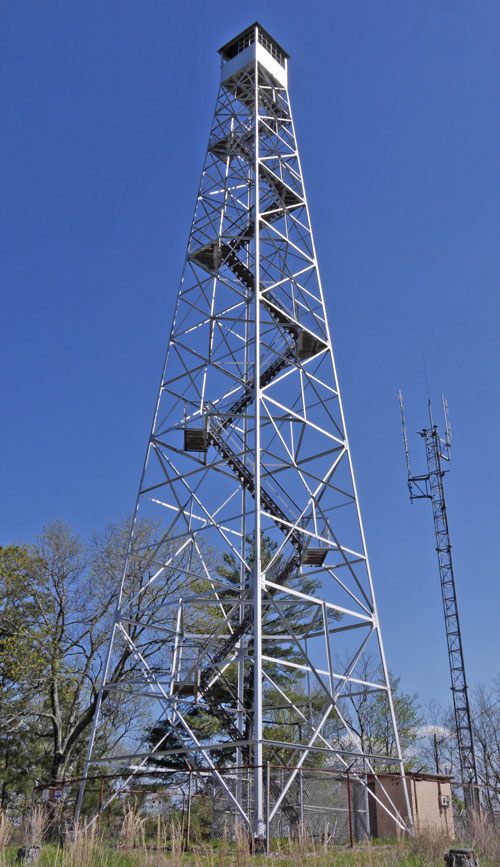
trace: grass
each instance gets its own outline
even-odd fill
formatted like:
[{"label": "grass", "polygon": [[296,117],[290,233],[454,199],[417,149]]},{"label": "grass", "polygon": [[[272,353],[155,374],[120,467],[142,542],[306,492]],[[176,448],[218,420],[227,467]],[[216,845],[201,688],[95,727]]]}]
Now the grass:
[{"label": "grass", "polygon": [[[429,833],[420,835],[413,840],[377,841],[350,849],[337,846],[333,847],[305,838],[298,841],[274,840],[270,856],[252,855],[246,835],[239,830],[232,841],[225,836],[216,842],[195,842],[188,852],[183,851],[182,829],[179,825],[162,823],[159,818],[154,837],[149,827],[147,835],[145,820],[133,810],[127,810],[116,839],[112,840],[100,833],[94,826],[86,832],[82,832],[64,846],[48,843],[43,845],[41,857],[37,864],[41,867],[243,867],[273,865],[292,867],[331,867],[393,867],[443,867],[445,852],[454,845],[471,846],[480,858],[481,867],[493,867],[500,864],[500,830],[479,819],[469,831],[468,840],[453,844],[442,836]],[[0,867],[16,864],[17,845],[12,842],[13,833],[5,816],[0,813]],[[42,816],[34,815],[22,833],[25,845],[35,843],[43,833]]]}]

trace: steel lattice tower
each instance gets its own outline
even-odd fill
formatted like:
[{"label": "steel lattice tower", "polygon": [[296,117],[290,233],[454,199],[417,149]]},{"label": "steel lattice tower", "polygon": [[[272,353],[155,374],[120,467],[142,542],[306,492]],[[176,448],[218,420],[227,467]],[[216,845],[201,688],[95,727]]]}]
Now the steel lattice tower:
[{"label": "steel lattice tower", "polygon": [[[362,781],[366,774],[396,767],[406,784],[322,292],[287,87],[288,56],[257,22],[221,49],[221,80],[139,493],[101,694],[114,690],[152,704],[165,729],[157,742],[120,756],[94,756],[93,747],[102,705],[97,708],[85,772],[97,761],[124,771],[148,767],[154,757],[184,754],[188,766],[211,771],[237,815],[258,840],[264,836],[265,789],[264,752],[276,762],[287,752],[290,770],[272,794],[272,810],[294,809],[286,800],[299,770],[320,755],[337,767],[351,767]],[[371,692],[386,696],[395,747],[393,755],[366,755],[343,710],[355,696]],[[253,788],[250,800],[219,771],[221,764],[252,768]],[[130,673],[114,684],[112,659],[118,641],[130,648]],[[286,739],[269,721],[277,706],[300,722]],[[193,716],[202,711],[217,722],[210,736],[202,740],[193,727]],[[381,675],[369,682],[359,666],[365,652],[373,653]],[[151,519],[157,531],[154,540],[134,544],[141,520]],[[145,656],[142,649],[145,634],[159,636],[156,654]],[[167,602],[158,607],[156,587],[168,587]],[[402,828],[406,825],[388,797],[385,804]],[[345,734],[332,745],[331,726],[342,727]],[[139,588],[131,577],[139,569],[143,576]],[[296,686],[287,689],[287,675]]]},{"label": "steel lattice tower", "polygon": [[461,777],[464,790],[464,799],[468,810],[478,810],[480,806],[476,763],[462,640],[447,511],[444,487],[444,474],[442,461],[450,461],[451,435],[446,402],[442,396],[445,436],[441,437],[437,425],[433,422],[431,403],[428,399],[429,426],[419,432],[425,443],[427,474],[413,475],[411,471],[402,396],[400,391],[399,397],[408,475],[408,485],[411,503],[416,499],[427,499],[431,500],[433,517],[446,635]]}]

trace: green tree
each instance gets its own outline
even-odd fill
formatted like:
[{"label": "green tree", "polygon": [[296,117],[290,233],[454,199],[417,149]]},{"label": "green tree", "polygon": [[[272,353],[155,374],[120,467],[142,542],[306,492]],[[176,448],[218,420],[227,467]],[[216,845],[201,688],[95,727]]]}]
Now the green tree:
[{"label": "green tree", "polygon": [[13,639],[24,619],[33,617],[32,607],[21,604],[27,590],[30,559],[28,548],[21,546],[0,547],[0,808],[4,810],[13,804],[23,804],[31,787],[31,778],[35,776],[42,752],[36,734],[27,722],[29,700],[13,676],[11,655],[13,647]]},{"label": "green tree", "polygon": [[[4,804],[14,791],[21,792],[35,777],[59,784],[81,771],[91,723],[94,715],[117,597],[129,531],[129,521],[109,525],[86,544],[65,525],[58,522],[47,525],[31,546],[2,549],[0,559],[0,578],[3,600],[0,612],[0,674],[2,681],[2,721],[0,731],[5,758],[3,772],[0,766]],[[126,591],[134,590],[131,618],[139,607],[148,611],[144,616],[136,617],[130,635],[144,657],[154,663],[164,644],[163,637],[150,628],[152,622],[160,626],[170,618],[168,611],[162,615],[163,602],[175,589],[177,574],[166,572],[161,582],[151,581],[157,566],[133,556],[126,580]],[[97,747],[101,754],[118,741],[131,736],[130,727],[135,723],[144,725],[144,716],[128,695],[109,688],[104,692],[102,715]],[[117,685],[125,681],[133,663],[130,642],[116,642],[110,666],[111,682]],[[157,541],[159,556],[168,557],[169,544],[154,523],[142,522],[136,526],[133,551]]]},{"label": "green tree", "polygon": [[[238,663],[234,661],[225,667],[209,688],[201,690],[198,704],[185,719],[202,744],[209,741],[218,733],[232,729],[237,740],[236,722]],[[301,717],[286,705],[278,689],[274,689],[266,679],[264,683],[264,737],[292,743],[299,740],[301,732]],[[243,730],[240,736],[243,740],[251,739],[254,669],[251,660],[253,656],[252,625],[249,621],[245,649],[243,696]],[[300,671],[267,662],[266,670],[278,687],[284,687],[291,700],[304,701],[302,675]],[[162,740],[161,749],[166,752],[179,748],[179,738],[166,721],[161,720],[146,733],[150,747]],[[215,571],[226,583],[235,586],[235,599],[241,579],[240,567],[234,555],[226,553],[215,563]],[[299,630],[305,619],[310,616],[310,608],[295,601],[282,606],[282,612],[292,629]],[[283,624],[274,607],[268,603],[263,605],[262,624],[267,636],[283,634]],[[206,612],[202,624],[197,623],[196,631],[204,630],[208,637],[217,627],[222,615],[220,609],[216,606]],[[319,583],[310,577],[292,575],[286,579],[288,586],[300,588],[304,593],[313,594]],[[263,759],[287,764],[294,752],[293,748],[266,747]],[[278,545],[264,534],[261,541],[261,561],[264,569],[274,557]],[[235,758],[235,748],[229,745],[227,750],[218,749],[210,756],[216,765],[225,765]],[[154,761],[172,768],[186,769],[188,761],[182,756],[172,753],[164,759],[160,757]],[[277,557],[268,573],[269,580],[278,584],[287,564],[283,557]],[[279,654],[282,659],[293,662],[298,660],[299,652],[291,643],[279,644]],[[255,560],[255,546],[253,538],[248,537],[246,561],[248,565],[247,582],[251,581]],[[202,666],[201,680],[205,671],[215,674],[211,664],[211,654],[207,653]],[[232,628],[238,629],[240,615],[236,611]],[[314,707],[319,702],[315,696]],[[245,761],[252,762],[248,755]]]}]

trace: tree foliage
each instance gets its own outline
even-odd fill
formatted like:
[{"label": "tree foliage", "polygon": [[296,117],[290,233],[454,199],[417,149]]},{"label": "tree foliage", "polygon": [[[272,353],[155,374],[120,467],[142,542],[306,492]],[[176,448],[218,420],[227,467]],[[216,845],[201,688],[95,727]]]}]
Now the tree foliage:
[{"label": "tree foliage", "polygon": [[[349,738],[341,720],[337,718],[333,724],[332,741],[336,739],[339,746],[360,748],[363,753],[370,755],[389,757],[397,755],[397,749],[390,711],[389,697],[385,690],[368,690],[360,691],[341,704],[342,717],[348,724],[355,735]],[[405,693],[400,690],[400,678],[389,672],[393,706],[402,754],[406,766],[409,770],[415,767],[419,727],[423,722],[417,695]],[[369,653],[362,655],[356,676],[362,680],[373,683],[383,683],[383,673],[378,664]],[[399,770],[395,764],[394,771]]]},{"label": "tree foliage", "polygon": [[[264,724],[264,737],[293,744],[300,739],[301,717],[283,701],[278,689],[283,688],[291,701],[303,701],[303,674],[299,670],[268,662],[265,671],[277,687],[272,686],[267,678],[263,682]],[[199,696],[199,702],[185,718],[201,744],[208,742],[231,724],[235,726],[237,722],[235,710],[238,704],[238,662],[234,661],[227,664],[210,686],[210,702],[207,704],[207,692]],[[243,714],[241,736],[243,740],[251,740],[253,720],[253,628],[251,623],[244,637],[243,692]],[[239,564],[233,554],[225,553],[213,564],[217,574],[235,588],[235,596],[241,592],[240,584],[242,577]],[[166,720],[162,720],[148,731],[147,738],[151,747],[162,740],[161,749],[166,752],[179,748],[179,739]],[[281,612],[291,628],[300,631],[306,619],[310,619],[310,608],[294,600],[281,605]],[[262,630],[266,637],[283,634],[282,620],[273,606],[264,604],[262,611]],[[220,607],[215,606],[205,612],[203,625],[197,624],[197,631],[204,629],[208,636],[221,623],[222,613]],[[293,748],[270,747],[264,748],[264,761],[287,763],[294,754]],[[261,539],[261,562],[264,570],[273,559],[277,548],[276,543],[264,534]],[[312,594],[317,588],[317,581],[311,577],[291,576],[287,580],[288,586],[299,587],[304,593]],[[153,761],[171,768],[187,769],[186,757],[170,752],[164,759],[159,757]],[[245,559],[249,567],[244,579],[247,585],[252,580],[255,561],[255,545],[253,537],[246,539],[247,551]],[[216,765],[225,765],[235,758],[235,749],[232,745],[225,749],[218,749],[210,755]],[[279,655],[281,659],[292,663],[299,660],[299,651],[289,641],[279,645]],[[285,563],[282,557],[277,557],[267,573],[269,581],[278,583]],[[205,656],[202,666],[210,667],[210,651]],[[236,611],[233,626],[237,627],[240,614]],[[247,755],[246,760],[251,764],[252,758]]]},{"label": "tree foliage", "polygon": [[[47,525],[31,545],[13,545],[0,548],[0,808],[29,796],[34,779],[60,783],[81,772],[114,616],[129,531],[129,521],[109,525],[85,543],[60,521]],[[169,543],[152,523],[137,524],[133,553],[125,582],[125,593],[130,599],[130,636],[154,671],[163,672],[167,663],[164,635],[156,633],[153,626],[166,625],[174,608],[163,603],[181,590],[179,572],[165,571],[160,582],[151,580],[157,565],[142,560],[140,550],[157,541],[159,561],[167,562]],[[391,675],[394,709],[406,767],[450,773],[460,778],[452,711],[434,707],[423,721],[417,697],[400,690],[400,678]],[[162,723],[155,724],[127,691],[126,682],[135,665],[130,644],[124,639],[115,642],[110,662],[110,686],[103,694],[102,717],[96,745],[97,754],[104,755],[122,739],[130,745],[146,731],[151,744],[164,737],[163,750],[179,748],[178,738]],[[500,678],[490,685],[478,685],[470,695],[479,779],[488,789],[488,807],[497,810],[500,779]],[[342,712],[364,753],[394,756],[395,746],[386,693],[379,690],[357,694],[342,702]],[[293,744],[303,736],[303,720],[266,681],[264,688],[264,737],[289,743],[291,749],[266,749],[264,761],[293,761]],[[299,706],[308,701],[307,717],[313,719],[324,704],[324,695],[306,696],[301,674],[295,669],[267,665],[274,681]],[[231,662],[212,686],[212,698],[236,720],[237,662]],[[202,700],[187,720],[203,744],[220,733],[223,723]],[[240,568],[235,558],[204,552],[213,569],[239,592]],[[252,629],[247,630],[244,669],[245,705],[250,709],[253,682]],[[346,731],[339,716],[332,716],[328,736],[333,745],[347,750]],[[263,630],[268,636],[283,631],[275,608],[268,604],[263,613]],[[206,611],[196,631],[211,634],[222,614],[217,607]],[[295,603],[283,614],[299,633],[308,612]],[[378,683],[382,674],[367,655],[357,676]],[[273,542],[262,538],[263,565],[274,556]],[[171,753],[165,761],[171,767],[186,768],[186,760]],[[294,662],[296,651],[291,643],[280,648],[280,656]],[[213,759],[224,764],[235,756],[230,746],[226,752],[213,753]],[[250,733],[251,711],[243,719],[243,741]],[[277,557],[270,580],[276,580],[283,565]],[[253,563],[252,540],[248,540],[247,562]],[[300,587],[308,593],[315,591],[314,581]]]},{"label": "tree foliage", "polygon": [[[469,691],[469,700],[478,782],[481,788],[482,805],[495,817],[500,811],[500,676],[497,676],[490,684],[478,683]],[[422,765],[430,770],[451,775],[456,781],[461,782],[461,771],[454,711],[451,706],[444,707],[431,701],[426,710],[426,724],[420,729],[419,758]]]},{"label": "tree foliage", "polygon": [[[4,765],[0,770],[3,804],[38,779],[60,783],[81,772],[90,726],[93,719],[120,585],[120,579],[129,532],[129,521],[107,526],[86,544],[60,521],[48,524],[31,546],[11,546],[0,550],[0,578],[2,597],[0,612],[0,674],[2,686],[0,736]],[[138,556],[132,558],[126,581],[126,590],[136,602],[151,611],[133,628],[133,638],[145,657],[152,660],[161,652],[162,640],[147,628],[153,617],[158,624],[162,601],[172,592],[175,576],[167,574],[162,583],[149,582],[153,568]],[[102,719],[96,748],[101,754],[120,739],[131,737],[131,726],[139,714],[130,699],[110,688],[103,693]],[[131,666],[132,649],[129,643],[117,641],[110,662],[110,679],[116,687],[125,681]],[[137,524],[134,540],[135,551],[158,536],[158,548],[167,545],[153,523]]]}]

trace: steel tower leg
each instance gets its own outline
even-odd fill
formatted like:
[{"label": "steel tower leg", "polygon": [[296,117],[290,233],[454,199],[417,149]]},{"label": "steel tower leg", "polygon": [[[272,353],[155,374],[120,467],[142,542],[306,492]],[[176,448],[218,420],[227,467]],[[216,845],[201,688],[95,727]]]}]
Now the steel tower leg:
[{"label": "steel tower leg", "polygon": [[262,693],[262,569],[261,546],[261,459],[261,399],[260,378],[261,374],[260,355],[261,344],[260,313],[261,308],[260,287],[260,234],[258,230],[260,219],[260,198],[258,181],[259,165],[259,93],[257,59],[253,60],[254,96],[254,116],[255,120],[254,139],[255,160],[253,169],[255,182],[254,190],[255,234],[254,246],[255,266],[255,361],[254,365],[255,447],[255,564],[253,584],[254,619],[254,829],[254,840],[263,839],[265,831],[264,821],[262,728],[263,724]]},{"label": "steel tower leg", "polygon": [[[380,770],[404,769],[396,731],[394,754],[365,753],[347,714],[353,697],[364,691],[385,696],[394,727],[395,723],[379,625],[288,92],[288,55],[258,23],[221,48],[221,82],[208,144],[128,552],[102,695],[108,701],[114,695],[137,716],[134,746],[118,755],[91,749],[84,774],[97,763],[127,779],[154,766],[183,762],[205,782],[211,774],[215,805],[239,819],[261,847],[268,823],[280,815],[294,834],[301,828],[296,792],[302,768],[318,761],[345,768],[363,785]],[[397,826],[405,829],[411,821],[408,802],[401,816],[386,792],[385,803]],[[363,656],[370,651],[379,665],[379,674],[369,682],[363,674]],[[285,766],[277,777],[270,773],[264,813],[264,762]],[[127,648],[127,663],[119,669],[114,664],[117,648]],[[250,797],[245,782],[253,779]]]}]

